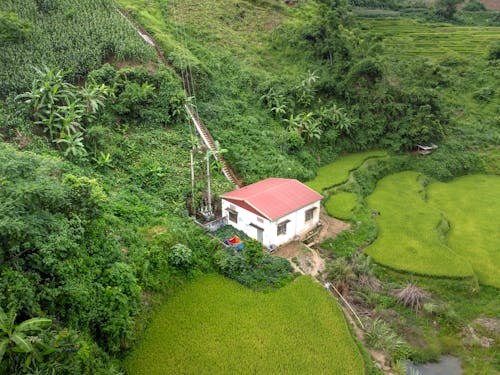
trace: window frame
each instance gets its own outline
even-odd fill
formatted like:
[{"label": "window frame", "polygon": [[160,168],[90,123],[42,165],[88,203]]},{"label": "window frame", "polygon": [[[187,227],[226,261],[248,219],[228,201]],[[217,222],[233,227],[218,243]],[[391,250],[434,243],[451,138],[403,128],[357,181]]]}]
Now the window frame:
[{"label": "window frame", "polygon": [[278,223],[277,226],[277,236],[284,235],[286,234],[287,225],[289,221],[283,221],[285,222]]},{"label": "window frame", "polygon": [[236,224],[238,223],[238,212],[234,210],[228,210],[228,220]]},{"label": "window frame", "polygon": [[[305,211],[305,222],[308,222],[314,219],[314,213],[316,209],[316,206]],[[310,215],[309,219],[308,216],[308,215]]]}]

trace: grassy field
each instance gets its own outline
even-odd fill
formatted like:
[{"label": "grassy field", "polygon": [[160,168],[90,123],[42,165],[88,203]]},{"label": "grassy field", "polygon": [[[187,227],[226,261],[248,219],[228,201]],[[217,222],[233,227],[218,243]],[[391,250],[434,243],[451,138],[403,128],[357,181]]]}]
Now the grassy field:
[{"label": "grassy field", "polygon": [[351,218],[353,209],[357,206],[357,199],[355,194],[344,192],[339,193],[331,195],[325,203],[325,208],[329,215],[337,218],[346,220]]},{"label": "grassy field", "polygon": [[500,216],[500,204],[498,198],[500,191],[500,177],[477,175],[459,178],[449,183],[432,183],[425,193],[418,180],[419,176],[414,172],[402,172],[385,178],[379,182],[376,190],[367,200],[370,207],[380,212],[380,216],[376,219],[380,231],[378,239],[365,251],[377,261],[393,268],[421,274],[444,276],[467,276],[474,272],[482,284],[500,287],[500,279],[498,271],[500,264],[500,236],[498,232],[498,223]]},{"label": "grassy field", "polygon": [[325,189],[345,182],[348,178],[350,172],[358,167],[366,160],[370,158],[387,156],[385,151],[369,151],[367,152],[359,153],[342,156],[337,160],[320,168],[314,180],[305,183],[310,187],[320,193]]},{"label": "grassy field", "polygon": [[429,186],[428,195],[430,203],[444,212],[451,225],[447,238],[448,245],[457,253],[464,257],[471,264],[481,283],[494,286],[500,289],[500,233],[499,229],[500,215],[500,176],[473,175],[459,178],[449,183],[434,183]]},{"label": "grassy field", "polygon": [[399,54],[411,56],[417,56],[438,57],[450,52],[454,52],[466,56],[480,56],[484,55],[489,46],[500,39],[500,27],[487,27],[457,26],[444,24],[432,25],[405,18],[382,18],[378,19],[362,19],[362,24],[369,32],[377,36],[384,38],[384,44],[386,48],[386,53],[392,53],[397,50]]},{"label": "grassy field", "polygon": [[423,198],[422,187],[418,180],[419,174],[415,172],[402,172],[383,178],[378,184],[374,193],[366,199],[372,209],[381,213],[376,219],[379,227],[379,235],[376,241],[365,250],[375,261],[390,267],[416,273],[436,276],[463,277],[471,276],[473,272],[469,263],[444,244],[437,229],[442,219],[441,212],[436,208],[426,203]]},{"label": "grassy field", "polygon": [[143,340],[124,363],[129,374],[279,374],[364,374],[363,359],[350,334],[341,311],[334,300],[317,284],[307,277],[302,277],[277,292],[269,293],[256,293],[220,276],[208,275],[198,279],[168,300],[153,319]]}]

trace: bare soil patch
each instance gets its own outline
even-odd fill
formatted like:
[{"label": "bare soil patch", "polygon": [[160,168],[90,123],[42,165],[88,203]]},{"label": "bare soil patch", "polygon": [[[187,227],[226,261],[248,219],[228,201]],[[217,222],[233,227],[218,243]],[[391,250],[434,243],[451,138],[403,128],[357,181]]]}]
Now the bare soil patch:
[{"label": "bare soil patch", "polygon": [[322,242],[327,238],[334,238],[342,231],[350,228],[350,224],[344,222],[329,216],[324,209],[321,209],[320,217],[321,227],[320,231],[310,244],[306,245],[301,242],[295,241],[280,247],[272,253],[274,255],[288,259],[296,271],[304,274],[308,274],[314,277],[320,276],[325,268],[325,262],[318,251],[312,247]]},{"label": "bare soil patch", "polygon": [[318,276],[324,271],[325,263],[317,251],[308,247],[302,243],[297,241],[294,241],[277,249],[273,254],[274,255],[288,259],[296,271],[304,274],[308,274],[314,277]]},{"label": "bare soil patch", "polygon": [[323,208],[321,208],[320,217],[320,221],[322,225],[322,229],[317,237],[314,241],[314,244],[318,244],[322,242],[328,238],[334,238],[341,232],[347,229],[350,229],[350,224],[335,218],[329,216]]},{"label": "bare soil patch", "polygon": [[500,10],[500,1],[498,0],[481,0],[481,1],[486,8],[492,10]]},{"label": "bare soil patch", "polygon": [[497,335],[500,335],[500,319],[498,318],[490,318],[482,317],[484,318],[479,318],[473,321],[473,323],[478,325],[482,327],[488,331]]}]

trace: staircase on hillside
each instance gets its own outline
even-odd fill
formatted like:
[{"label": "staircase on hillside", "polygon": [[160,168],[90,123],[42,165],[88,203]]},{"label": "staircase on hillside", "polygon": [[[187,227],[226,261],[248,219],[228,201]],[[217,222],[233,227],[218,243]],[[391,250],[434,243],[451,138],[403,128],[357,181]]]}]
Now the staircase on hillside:
[{"label": "staircase on hillside", "polygon": [[[191,104],[186,104],[185,108],[193,122],[197,131],[205,146],[212,151],[216,151],[216,145],[214,140],[209,131],[203,123],[193,108]],[[132,18],[129,12],[125,12],[116,5],[116,10],[129,21],[144,41],[154,48],[158,57],[167,67],[169,64],[163,53],[156,43],[153,37]],[[238,178],[225,159],[221,155],[216,153],[215,156],[216,160],[221,164],[223,173],[227,180],[240,189],[243,185],[242,179]],[[190,90],[189,77],[183,77],[183,82],[187,97],[193,96]]]},{"label": "staircase on hillside", "polygon": [[[210,133],[202,121],[197,115],[192,108],[191,104],[186,104],[185,108],[187,112],[192,120],[198,133],[204,144],[208,149],[212,151],[216,151],[216,145],[214,140]],[[227,180],[237,187],[242,187],[243,184],[241,179],[238,179],[235,174],[229,166],[227,162],[221,154],[217,153],[213,155],[220,164],[221,162],[223,173]]]}]

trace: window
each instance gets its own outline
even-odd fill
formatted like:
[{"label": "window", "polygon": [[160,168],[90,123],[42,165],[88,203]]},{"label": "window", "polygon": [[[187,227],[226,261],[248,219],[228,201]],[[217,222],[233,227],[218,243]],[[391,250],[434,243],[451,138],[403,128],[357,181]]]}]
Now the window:
[{"label": "window", "polygon": [[257,216],[257,220],[259,223],[263,223],[264,221],[262,218],[258,217]]},{"label": "window", "polygon": [[280,223],[277,227],[277,235],[282,235],[286,234],[286,226],[288,222],[289,221],[287,221]]},{"label": "window", "polygon": [[232,210],[228,210],[229,214],[229,221],[236,223],[238,222],[238,215],[237,211]]},{"label": "window", "polygon": [[314,212],[316,208],[315,207],[310,209],[305,212],[305,220],[306,222],[312,220],[314,216]]}]

